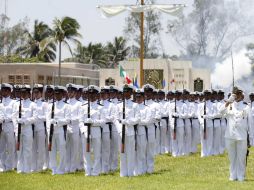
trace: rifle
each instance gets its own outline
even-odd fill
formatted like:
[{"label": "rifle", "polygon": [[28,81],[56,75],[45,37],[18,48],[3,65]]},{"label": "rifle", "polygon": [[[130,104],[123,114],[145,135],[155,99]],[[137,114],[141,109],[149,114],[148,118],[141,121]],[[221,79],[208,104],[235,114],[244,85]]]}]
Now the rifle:
[{"label": "rifle", "polygon": [[[173,117],[175,118],[174,122],[173,135],[173,139],[176,140],[176,133],[177,121],[177,117]],[[177,110],[176,105],[176,96],[175,99],[175,114]]]},{"label": "rifle", "polygon": [[[20,143],[21,129],[21,123],[18,123],[18,135],[17,139],[16,150],[19,151],[20,149]],[[19,119],[21,119],[22,115],[21,116],[22,108],[21,101],[21,97],[20,95],[20,99],[19,103],[20,101],[19,106]]]},{"label": "rifle", "polygon": [[[52,147],[52,141],[54,130],[54,124],[51,124],[50,126],[49,139],[48,150],[51,151]],[[55,96],[53,96],[52,108],[51,113],[51,119],[54,119],[55,103]]]},{"label": "rifle", "polygon": [[[90,152],[90,140],[91,128],[91,124],[89,123],[87,123],[88,131],[87,130],[88,135],[87,133],[86,146],[86,152]],[[87,116],[88,118],[92,117],[90,115],[90,97],[88,97],[88,103]]]},{"label": "rifle", "polygon": [[[125,124],[122,124],[122,142],[121,149],[121,153],[124,153],[125,151]],[[125,98],[123,98],[123,119],[125,119]]]},{"label": "rifle", "polygon": [[[206,119],[204,119],[204,137],[202,138],[206,139],[206,134],[207,128],[206,123]],[[206,101],[204,101],[204,115],[206,115]]]},{"label": "rifle", "polygon": [[134,133],[135,137],[134,135],[135,141],[135,151],[137,151],[137,132],[138,128],[137,130],[138,125],[134,125]]}]

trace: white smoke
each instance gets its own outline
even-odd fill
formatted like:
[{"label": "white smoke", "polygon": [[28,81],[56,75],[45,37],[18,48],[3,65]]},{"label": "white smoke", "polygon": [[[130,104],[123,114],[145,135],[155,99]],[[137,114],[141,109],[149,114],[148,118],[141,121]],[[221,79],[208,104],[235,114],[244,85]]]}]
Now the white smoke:
[{"label": "white smoke", "polygon": [[[221,63],[216,63],[214,72],[212,73],[211,78],[212,85],[216,87],[224,88],[228,88],[232,85],[233,81],[232,66],[232,59],[233,58],[229,57],[226,59]],[[234,73],[235,82],[247,77],[250,77],[251,73],[251,67],[250,60],[246,55],[247,52],[246,49],[243,49],[237,53],[233,53]]]}]

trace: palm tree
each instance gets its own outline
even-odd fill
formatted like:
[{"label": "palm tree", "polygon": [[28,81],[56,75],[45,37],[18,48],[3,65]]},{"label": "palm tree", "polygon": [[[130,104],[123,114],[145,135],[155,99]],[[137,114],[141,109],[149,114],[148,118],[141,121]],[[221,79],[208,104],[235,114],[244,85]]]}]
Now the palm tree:
[{"label": "palm tree", "polygon": [[115,37],[113,43],[109,42],[107,43],[106,50],[107,54],[109,58],[109,63],[110,61],[109,67],[116,67],[119,61],[120,61],[124,60],[126,56],[127,56],[130,49],[130,47],[126,47],[126,40],[122,37]]},{"label": "palm tree", "polygon": [[80,63],[93,64],[99,65],[101,67],[105,67],[107,63],[108,59],[107,55],[105,51],[105,47],[100,43],[92,44],[91,42],[87,45],[89,46],[82,46],[80,43],[75,50],[74,55],[74,59],[67,59],[70,60],[80,62]]},{"label": "palm tree", "polygon": [[40,43],[47,38],[52,34],[52,30],[48,27],[48,25],[42,22],[40,22],[37,20],[35,20],[34,25],[34,29],[32,33],[28,32],[30,31],[25,31],[27,41],[25,45],[18,48],[17,51],[20,55],[27,57],[25,58],[30,58],[37,57],[39,60],[48,62],[53,61],[54,61],[56,57],[55,53],[56,49],[56,47],[54,43],[48,43],[46,47],[42,50],[40,48]]},{"label": "palm tree", "polygon": [[57,44],[58,44],[59,50],[59,61],[58,80],[59,84],[61,84],[61,56],[62,44],[66,46],[69,50],[72,55],[72,51],[69,42],[72,42],[76,44],[80,44],[80,42],[76,39],[82,36],[79,34],[78,30],[80,27],[80,26],[76,19],[69,17],[63,17],[61,20],[57,18],[54,19],[53,24],[53,29],[52,36],[43,42],[42,47],[43,49],[47,43],[53,42]]}]

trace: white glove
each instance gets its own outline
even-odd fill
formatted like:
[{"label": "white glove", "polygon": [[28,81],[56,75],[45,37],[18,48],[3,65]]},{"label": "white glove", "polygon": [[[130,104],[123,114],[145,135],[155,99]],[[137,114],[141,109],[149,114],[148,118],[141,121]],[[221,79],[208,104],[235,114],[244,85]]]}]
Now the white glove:
[{"label": "white glove", "polygon": [[24,124],[24,119],[22,118],[18,118],[17,120],[18,124],[22,124],[20,125]]},{"label": "white glove", "polygon": [[79,119],[77,118],[72,119],[70,122],[72,125],[78,125],[79,123]]},{"label": "white glove", "polygon": [[85,122],[85,123],[92,124],[93,122],[94,121],[90,118],[87,118]]},{"label": "white glove", "polygon": [[56,125],[55,124],[57,123],[55,119],[50,119],[50,124]]},{"label": "white glove", "polygon": [[210,116],[206,115],[203,115],[203,119],[210,119]]},{"label": "white glove", "polygon": [[175,117],[179,117],[179,114],[174,112],[173,114],[172,112],[172,116]]},{"label": "white glove", "polygon": [[38,119],[41,121],[45,121],[45,119],[46,121],[45,116],[38,116]]},{"label": "white glove", "polygon": [[126,119],[122,119],[121,122],[123,125],[126,125],[127,123]]},{"label": "white glove", "polygon": [[232,101],[233,103],[236,97],[236,95],[235,94],[231,94],[231,95],[227,101],[228,102],[232,103]]}]

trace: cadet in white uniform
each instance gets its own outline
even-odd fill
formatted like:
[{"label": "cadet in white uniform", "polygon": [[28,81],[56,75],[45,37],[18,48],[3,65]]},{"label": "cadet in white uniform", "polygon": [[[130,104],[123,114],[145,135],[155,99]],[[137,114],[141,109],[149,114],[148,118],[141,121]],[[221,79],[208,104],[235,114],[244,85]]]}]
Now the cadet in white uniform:
[{"label": "cadet in white uniform", "polygon": [[[176,91],[175,94],[175,99],[174,106],[171,107],[171,110],[173,107],[172,114],[173,118],[171,127],[172,131],[173,138],[172,141],[172,155],[173,157],[182,156],[185,154],[184,149],[184,119],[185,117],[183,107],[184,109],[184,103],[181,98],[181,93],[180,91]],[[175,132],[173,131],[176,130]]]},{"label": "cadet in white uniform", "polygon": [[101,126],[102,128],[102,173],[108,173],[110,170],[110,154],[111,150],[110,149],[111,145],[112,133],[112,125],[114,120],[114,116],[115,114],[113,108],[113,104],[109,102],[109,87],[107,86],[105,86],[101,88],[101,94],[100,92],[102,109],[101,112],[102,113],[101,117],[106,119],[106,123]]},{"label": "cadet in white uniform", "polygon": [[138,124],[140,120],[140,113],[138,109],[137,104],[132,101],[131,97],[133,93],[133,85],[129,85],[125,84],[123,88],[123,98],[124,98],[123,102],[118,104],[116,114],[116,118],[119,119],[115,122],[118,127],[119,131],[121,135],[121,144],[120,165],[120,177],[130,176],[134,176],[135,162],[136,155],[135,154],[135,144],[134,129],[134,125]]},{"label": "cadet in white uniform", "polygon": [[115,122],[116,118],[115,117],[116,114],[115,113],[117,108],[117,104],[120,103],[118,99],[117,98],[117,94],[119,89],[115,86],[111,85],[109,90],[110,94],[110,101],[112,105],[112,107],[114,114],[110,116],[112,117],[107,119],[109,119],[109,122],[113,123],[112,124],[112,128],[110,144],[110,170],[112,171],[116,171],[118,166],[118,161],[119,143],[119,138],[120,140],[119,134],[116,127]]},{"label": "cadet in white uniform", "polygon": [[[98,104],[98,95],[100,91],[99,87],[93,85],[89,85],[91,86],[88,86],[88,103],[83,105],[82,108],[82,115],[81,113],[82,117],[83,115],[82,122],[86,124],[81,128],[82,137],[82,144],[84,148],[84,164],[86,176],[98,176],[101,172],[101,126],[106,123],[105,122],[105,118],[102,118],[101,115],[102,106]],[[94,159],[92,161],[92,154],[90,153],[94,153],[93,154]],[[90,143],[87,142],[89,137]],[[90,124],[90,128],[88,127]]]},{"label": "cadet in white uniform", "polygon": [[[65,103],[64,99],[64,95],[66,88],[62,86],[56,86],[54,89],[55,97],[55,101],[53,101],[50,105],[49,103],[47,114],[47,127],[49,136],[53,135],[52,138],[52,148],[49,154],[50,160],[50,164],[49,162],[50,167],[52,170],[52,175],[59,174],[64,174],[65,172],[66,147],[66,139],[64,129],[65,126],[70,123],[70,109],[67,103]],[[57,154],[59,151],[59,163],[58,165],[57,158]],[[55,111],[54,112],[54,116],[52,119],[51,116],[52,111]],[[54,104],[54,110],[53,110],[52,110],[53,106]],[[51,123],[52,125],[53,128],[51,128]]]},{"label": "cadet in white uniform", "polygon": [[13,90],[12,85],[5,83],[4,82],[1,86],[1,95],[2,101],[0,105],[0,122],[2,125],[2,130],[0,136],[0,172],[12,170],[16,166],[15,157],[15,144],[14,127],[12,117],[14,110],[14,105],[16,101],[11,99],[10,94],[11,96],[12,88]]},{"label": "cadet in white uniform", "polygon": [[234,86],[233,93],[225,104],[220,107],[220,112],[226,116],[228,122],[225,136],[226,140],[226,146],[228,153],[230,164],[230,176],[229,180],[234,180],[243,181],[245,178],[246,161],[247,145],[247,133],[250,132],[250,136],[252,136],[252,131],[249,131],[250,129],[248,125],[247,119],[249,114],[250,108],[247,104],[242,101],[244,97],[242,90],[241,90]]},{"label": "cadet in white uniform", "polygon": [[70,110],[70,122],[67,126],[66,150],[66,161],[65,172],[69,173],[73,173],[77,170],[80,163],[79,162],[79,147],[80,137],[79,133],[80,131],[79,124],[81,117],[81,109],[82,103],[76,99],[76,95],[78,90],[77,86],[73,84],[67,84],[66,86],[67,88],[69,100],[68,98],[67,103],[68,103]]},{"label": "cadet in white uniform", "polygon": [[[32,153],[33,137],[32,124],[34,124],[37,118],[37,112],[35,103],[30,100],[30,93],[31,89],[29,85],[23,85],[21,89],[21,95],[22,101],[15,104],[15,107],[13,117],[16,124],[16,134],[18,140],[20,136],[20,144],[17,143],[17,157],[18,155],[17,172],[20,173],[30,173],[32,170],[31,166],[32,160]],[[21,132],[19,136],[18,132],[18,125],[22,126],[21,127]],[[19,113],[19,112],[21,111],[21,118]],[[20,107],[21,105],[21,109],[20,111]]]},{"label": "cadet in white uniform", "polygon": [[47,134],[46,131],[46,122],[47,104],[46,102],[42,100],[43,86],[44,85],[39,84],[35,84],[33,88],[33,92],[32,93],[34,97],[34,102],[36,106],[37,117],[36,120],[34,124],[34,130],[33,149],[33,153],[32,170],[36,172],[38,172],[42,171],[44,166],[47,161],[46,160],[46,152],[48,151],[46,147]]},{"label": "cadet in white uniform", "polygon": [[[251,127],[251,131],[254,131],[254,93],[250,93],[249,95],[250,103],[250,115],[249,113],[250,123],[249,121],[250,125],[249,126]],[[249,145],[254,146],[254,136],[251,136],[249,137],[250,143],[251,144]],[[254,135],[253,133],[252,135]]]}]

